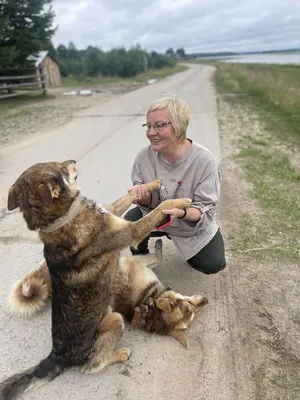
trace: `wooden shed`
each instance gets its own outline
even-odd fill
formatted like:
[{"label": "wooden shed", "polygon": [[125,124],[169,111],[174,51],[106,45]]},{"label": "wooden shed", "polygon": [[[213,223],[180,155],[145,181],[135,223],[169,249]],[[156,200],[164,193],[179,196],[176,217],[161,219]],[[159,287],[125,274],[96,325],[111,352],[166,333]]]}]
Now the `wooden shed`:
[{"label": "wooden shed", "polygon": [[50,55],[48,51],[40,51],[37,56],[38,57],[34,57],[35,65],[37,69],[37,74],[39,77],[39,69],[41,68],[42,72],[44,76],[44,80],[46,81],[46,86],[50,87],[51,86],[60,86],[61,84],[61,78],[60,67],[58,62],[55,58]]}]

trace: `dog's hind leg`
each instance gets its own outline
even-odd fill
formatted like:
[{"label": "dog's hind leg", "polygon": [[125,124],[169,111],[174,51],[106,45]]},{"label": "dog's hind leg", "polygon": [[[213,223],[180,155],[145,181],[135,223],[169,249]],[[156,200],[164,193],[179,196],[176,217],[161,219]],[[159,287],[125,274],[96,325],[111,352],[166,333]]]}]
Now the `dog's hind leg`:
[{"label": "dog's hind leg", "polygon": [[104,317],[100,323],[97,338],[89,360],[82,368],[82,372],[89,373],[94,373],[99,372],[107,366],[120,362],[124,362],[128,360],[131,353],[128,348],[121,348],[115,349],[115,347],[120,340],[124,333],[124,324],[123,317],[118,312],[110,312]]}]

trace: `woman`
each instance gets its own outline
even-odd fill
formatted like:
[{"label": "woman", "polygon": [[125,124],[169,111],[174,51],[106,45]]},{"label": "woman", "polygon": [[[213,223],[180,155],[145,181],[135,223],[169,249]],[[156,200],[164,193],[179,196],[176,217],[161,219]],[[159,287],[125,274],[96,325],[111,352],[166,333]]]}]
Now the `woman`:
[{"label": "woman", "polygon": [[[148,194],[144,185],[140,188],[135,202],[138,206],[126,212],[125,219],[132,221],[136,221],[164,200],[171,198],[188,197],[192,199],[192,205],[188,210],[175,209],[165,210],[164,214],[173,217],[173,223],[162,230],[172,240],[183,259],[193,268],[206,274],[214,274],[225,268],[226,264],[223,238],[219,228],[214,219],[213,212],[220,197],[220,179],[215,159],[208,149],[186,137],[186,133],[190,119],[190,112],[186,103],[182,100],[170,97],[162,97],[151,104],[147,113],[147,123],[143,124],[150,145],[144,148],[137,154],[131,174],[133,185],[141,184],[154,179],[161,179],[161,190]],[[132,249],[132,253],[148,253],[148,244],[149,236],[138,245],[137,250]]]}]

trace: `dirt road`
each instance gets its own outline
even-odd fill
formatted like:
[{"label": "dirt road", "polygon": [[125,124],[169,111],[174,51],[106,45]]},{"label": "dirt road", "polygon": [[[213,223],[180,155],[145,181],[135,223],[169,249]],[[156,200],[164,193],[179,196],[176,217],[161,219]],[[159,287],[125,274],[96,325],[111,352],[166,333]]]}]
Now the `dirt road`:
[{"label": "dirt road", "polygon": [[[70,123],[41,136],[32,138],[1,150],[0,157],[0,255],[2,270],[0,286],[0,330],[1,354],[0,379],[31,366],[47,355],[51,347],[50,330],[50,310],[29,320],[23,320],[10,316],[7,309],[6,300],[12,284],[19,276],[36,267],[42,256],[42,247],[34,233],[28,231],[19,214],[6,212],[7,190],[14,180],[25,168],[36,162],[49,160],[76,159],[80,170],[79,183],[84,194],[104,203],[110,202],[125,193],[130,184],[130,171],[135,154],[147,141],[141,126],[147,106],[155,98],[167,92],[172,92],[184,98],[191,106],[192,116],[188,136],[208,147],[220,162],[220,149],[217,117],[216,98],[212,80],[214,69],[208,66],[192,65],[189,70],[156,84],[123,94],[81,111]],[[189,331],[190,349],[186,350],[174,340],[127,329],[121,344],[131,348],[133,357],[125,364],[109,367],[103,373],[87,376],[83,375],[77,370],[69,371],[45,386],[24,396],[25,400],[42,398],[46,400],[61,399],[76,399],[169,400],[247,400],[253,398],[248,359],[239,337],[241,326],[239,307],[243,294],[237,284],[237,275],[230,269],[231,257],[229,253],[227,269],[216,276],[208,276],[195,272],[179,258],[171,242],[164,239],[164,263],[156,272],[165,284],[185,294],[203,294],[209,299],[209,304],[200,311]]]}]

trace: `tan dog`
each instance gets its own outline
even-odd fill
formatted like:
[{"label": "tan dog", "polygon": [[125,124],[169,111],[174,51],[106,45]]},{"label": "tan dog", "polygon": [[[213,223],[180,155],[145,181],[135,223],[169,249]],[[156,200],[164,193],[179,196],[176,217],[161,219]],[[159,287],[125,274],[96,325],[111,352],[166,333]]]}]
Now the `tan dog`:
[{"label": "tan dog", "polygon": [[[187,330],[200,306],[207,304],[207,299],[199,295],[195,295],[190,297],[182,295],[171,290],[166,290],[156,275],[151,269],[156,267],[162,260],[162,240],[158,239],[155,244],[155,254],[129,256],[120,258],[119,267],[112,285],[110,305],[114,311],[121,313],[134,328],[165,335],[171,335],[187,348],[189,347]],[[47,298],[51,296],[51,281],[46,261],[42,260],[40,268],[26,275],[15,284],[11,293],[10,300],[11,311],[22,316],[30,316],[42,310],[47,302]]]},{"label": "tan dog", "polygon": [[[13,210],[19,207],[30,230],[39,230],[39,236],[44,245],[44,254],[51,277],[52,291],[51,301],[52,313],[52,349],[48,357],[32,368],[9,378],[0,384],[0,398],[9,400],[17,397],[33,386],[37,386],[50,381],[71,366],[81,366],[83,371],[87,373],[99,371],[108,365],[127,360],[130,354],[128,348],[114,349],[124,332],[124,324],[121,314],[114,312],[108,313],[111,289],[119,263],[120,251],[125,248],[137,244],[158,224],[164,219],[162,209],[175,208],[186,208],[190,206],[191,199],[167,200],[146,216],[138,221],[130,222],[118,217],[128,208],[136,194],[129,194],[107,207],[97,206],[95,202],[78,196],[79,192],[76,183],[77,174],[75,160],[61,163],[53,162],[37,164],[25,170],[8,191],[8,210]],[[160,182],[153,182],[147,186],[149,190],[157,189]]]}]

